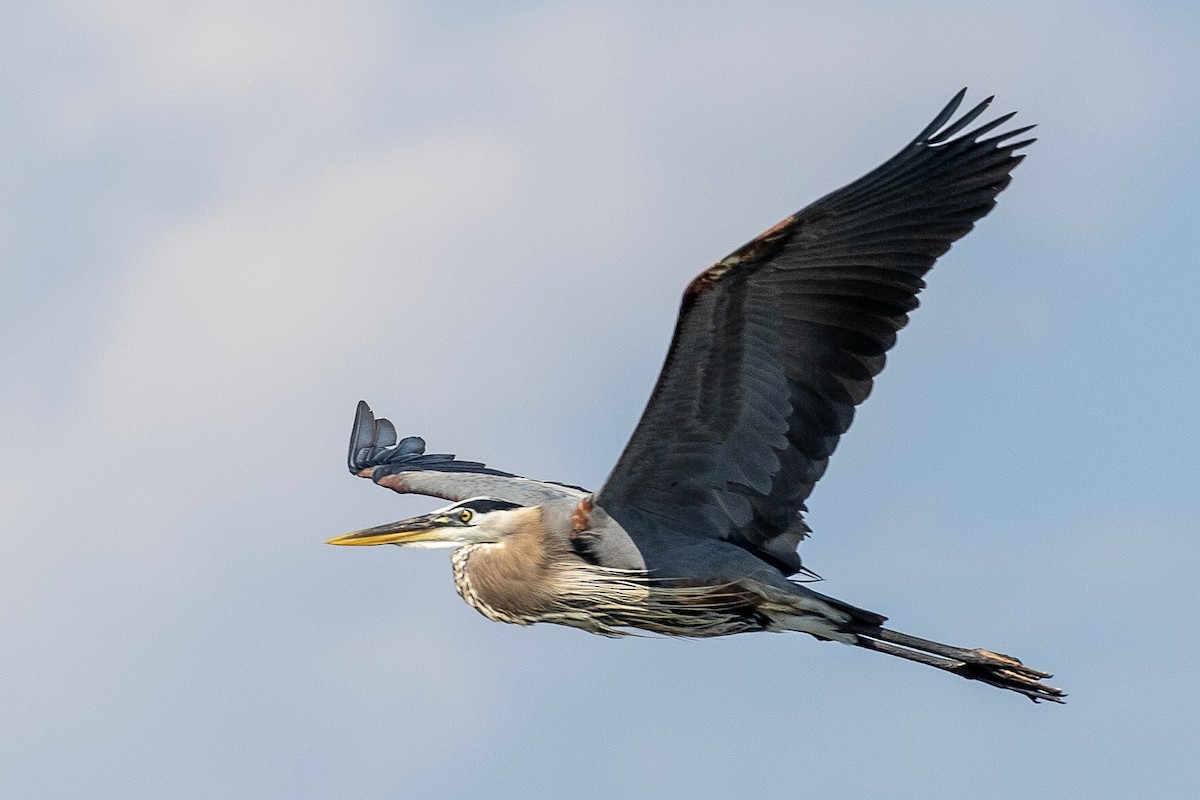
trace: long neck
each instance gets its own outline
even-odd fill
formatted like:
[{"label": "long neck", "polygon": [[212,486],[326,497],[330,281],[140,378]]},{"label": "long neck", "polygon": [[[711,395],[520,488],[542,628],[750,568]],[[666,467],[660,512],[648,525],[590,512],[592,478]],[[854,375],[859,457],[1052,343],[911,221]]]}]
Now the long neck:
[{"label": "long neck", "polygon": [[511,511],[508,532],[499,542],[467,545],[454,551],[452,559],[456,587],[465,601],[490,619],[520,624],[530,624],[539,620],[554,604],[556,598],[555,575],[562,565],[577,559],[561,537],[553,536],[546,526],[541,507],[534,506]]}]

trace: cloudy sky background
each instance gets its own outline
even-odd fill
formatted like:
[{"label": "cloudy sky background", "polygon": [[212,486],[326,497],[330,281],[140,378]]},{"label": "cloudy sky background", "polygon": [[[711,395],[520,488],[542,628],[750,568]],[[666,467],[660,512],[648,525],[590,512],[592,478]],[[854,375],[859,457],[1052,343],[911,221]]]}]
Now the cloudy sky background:
[{"label": "cloudy sky background", "polygon": [[[1190,3],[1065,2],[734,5],[134,2],[10,6],[0,33],[0,703],[0,789],[7,798],[561,797],[1074,797],[1187,796],[1197,788],[1196,611],[1200,259],[1199,14]],[[433,508],[349,477],[342,462],[355,401],[361,398],[436,449],[533,476],[598,486],[625,442],[661,364],[682,286],[700,269],[798,207],[867,171],[906,143],[962,85],[1037,124],[1039,138],[992,216],[938,264],[919,310],[814,496],[804,560],[827,578],[822,590],[889,615],[896,628],[958,644],[990,646],[1056,672],[1072,702],[1052,708],[902,662],[797,636],[746,636],[706,642],[603,639],[548,625],[526,629],[489,623],[455,597],[445,553],[330,549],[323,538]]]}]

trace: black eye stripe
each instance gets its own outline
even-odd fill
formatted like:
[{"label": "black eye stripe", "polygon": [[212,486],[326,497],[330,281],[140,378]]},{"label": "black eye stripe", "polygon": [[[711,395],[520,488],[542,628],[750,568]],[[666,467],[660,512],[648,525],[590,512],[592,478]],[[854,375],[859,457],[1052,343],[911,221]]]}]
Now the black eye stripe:
[{"label": "black eye stripe", "polygon": [[487,513],[500,510],[510,510],[522,507],[518,504],[501,500],[489,498],[479,498],[472,500],[464,501],[455,507],[456,510],[470,510],[477,513]]}]

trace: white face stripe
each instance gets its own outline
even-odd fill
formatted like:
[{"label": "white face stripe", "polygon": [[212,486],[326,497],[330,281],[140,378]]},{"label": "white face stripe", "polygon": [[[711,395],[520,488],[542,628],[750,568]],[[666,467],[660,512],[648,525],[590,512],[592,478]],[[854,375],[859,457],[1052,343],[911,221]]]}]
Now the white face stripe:
[{"label": "white face stripe", "polygon": [[405,548],[422,549],[431,549],[454,548],[461,547],[463,542],[452,540],[431,540],[427,541],[420,541],[404,543],[396,543]]},{"label": "white face stripe", "polygon": [[[458,501],[429,513],[434,514],[446,514],[466,508],[477,513],[483,514],[501,510],[508,511],[523,507],[518,504],[488,496],[478,496]],[[500,507],[486,507],[490,505]]]},{"label": "white face stripe", "polygon": [[491,496],[478,496],[455,502],[423,515],[421,519],[434,521],[435,526],[439,517],[443,520],[438,537],[429,540],[397,543],[405,547],[424,548],[452,548],[470,544],[498,544],[511,530],[513,524],[510,514],[528,508]]}]

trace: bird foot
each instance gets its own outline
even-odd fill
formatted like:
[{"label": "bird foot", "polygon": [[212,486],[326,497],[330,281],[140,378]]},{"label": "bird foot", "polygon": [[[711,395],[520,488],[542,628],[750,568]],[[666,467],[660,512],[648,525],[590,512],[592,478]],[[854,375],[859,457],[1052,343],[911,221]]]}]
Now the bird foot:
[{"label": "bird foot", "polygon": [[1034,669],[1025,665],[1017,658],[980,648],[976,648],[966,652],[974,656],[979,660],[972,660],[962,659],[967,663],[974,663],[999,669],[1004,669],[1036,679],[1046,679],[1052,677],[1052,674]]},{"label": "bird foot", "polygon": [[967,656],[960,667],[950,670],[964,677],[1023,694],[1036,703],[1043,700],[1060,703],[1064,702],[1065,693],[1060,689],[1041,682],[1053,675],[1028,667],[1016,658],[977,648],[967,651]]}]

